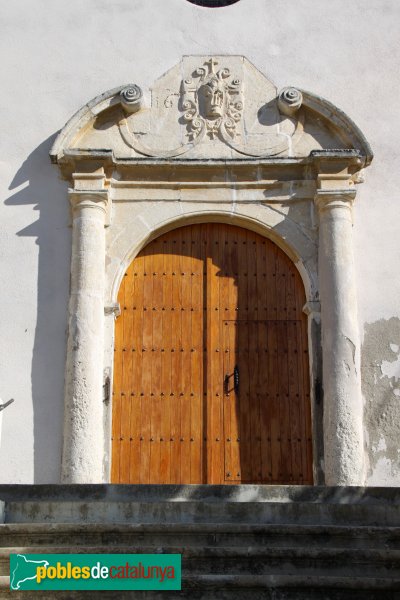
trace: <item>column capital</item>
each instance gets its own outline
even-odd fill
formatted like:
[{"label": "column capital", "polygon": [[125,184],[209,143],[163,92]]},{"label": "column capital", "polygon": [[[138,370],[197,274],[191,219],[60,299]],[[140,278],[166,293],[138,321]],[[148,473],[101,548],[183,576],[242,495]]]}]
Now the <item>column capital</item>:
[{"label": "column capital", "polygon": [[356,190],[352,188],[342,189],[328,189],[318,190],[314,198],[315,205],[318,209],[319,213],[337,208],[351,209],[356,196]]},{"label": "column capital", "polygon": [[105,221],[105,226],[110,225],[111,203],[108,190],[103,189],[97,190],[83,190],[69,189],[68,194],[73,216],[74,217],[78,216],[82,209],[87,208],[98,210],[104,213]]}]

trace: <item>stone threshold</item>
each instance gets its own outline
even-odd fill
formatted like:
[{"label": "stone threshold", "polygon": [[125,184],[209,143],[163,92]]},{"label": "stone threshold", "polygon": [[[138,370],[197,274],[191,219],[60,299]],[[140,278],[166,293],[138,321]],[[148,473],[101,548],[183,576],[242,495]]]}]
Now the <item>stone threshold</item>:
[{"label": "stone threshold", "polygon": [[197,501],[221,503],[227,502],[296,503],[353,504],[363,504],[400,505],[400,487],[315,486],[243,485],[173,485],[167,484],[163,485],[85,484],[44,484],[24,485],[2,484],[0,488],[0,502],[47,501],[62,501],[73,500],[77,501],[142,502],[180,502]]}]

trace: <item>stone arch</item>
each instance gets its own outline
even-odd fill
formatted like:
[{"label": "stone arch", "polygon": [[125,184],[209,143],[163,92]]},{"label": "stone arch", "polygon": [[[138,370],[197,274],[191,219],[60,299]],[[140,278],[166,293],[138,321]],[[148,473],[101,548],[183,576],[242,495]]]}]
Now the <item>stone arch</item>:
[{"label": "stone arch", "polygon": [[[317,244],[305,235],[294,222],[286,218],[277,223],[268,218],[268,207],[265,208],[264,218],[260,217],[258,212],[251,215],[251,211],[222,211],[218,208],[212,209],[208,208],[204,209],[201,205],[194,210],[190,207],[186,212],[183,206],[179,215],[171,206],[171,214],[154,223],[147,229],[143,228],[140,232],[133,235],[128,225],[119,237],[119,242],[125,241],[120,250],[120,262],[111,262],[107,279],[106,297],[111,305],[116,302],[119,288],[125,270],[139,252],[151,241],[163,233],[184,225],[205,222],[218,222],[237,225],[256,232],[270,239],[280,247],[291,259],[301,275],[305,289],[307,301],[314,302],[318,297],[317,266]],[[153,208],[149,210],[148,214],[154,214]],[[141,215],[146,223],[146,213]]]},{"label": "stone arch", "polygon": [[[117,301],[118,291],[125,272],[136,256],[153,240],[165,233],[186,225],[199,223],[216,222],[234,225],[256,232],[274,242],[290,259],[298,271],[303,282],[306,298],[304,310],[308,316],[308,337],[310,381],[314,382],[321,379],[320,328],[317,262],[317,244],[304,233],[292,219],[282,215],[278,218],[275,211],[271,211],[268,207],[239,207],[233,212],[229,209],[222,211],[220,207],[205,207],[200,204],[195,206],[185,205],[178,208],[173,205],[169,206],[169,211],[164,210],[161,216],[152,206],[136,215],[137,227],[134,231],[128,221],[118,236],[118,248],[109,249],[109,264],[106,296],[109,300],[109,306],[119,308]],[[322,416],[317,402],[315,382],[311,388],[312,431],[314,463],[314,477],[316,481],[322,481],[321,465],[322,455]],[[113,317],[106,329],[107,334],[105,346],[111,350],[113,346]],[[105,366],[112,384],[114,354],[110,351],[107,355]],[[109,441],[111,438],[112,412],[111,405],[106,414],[106,429]],[[108,445],[107,456],[111,456],[111,446]]]}]

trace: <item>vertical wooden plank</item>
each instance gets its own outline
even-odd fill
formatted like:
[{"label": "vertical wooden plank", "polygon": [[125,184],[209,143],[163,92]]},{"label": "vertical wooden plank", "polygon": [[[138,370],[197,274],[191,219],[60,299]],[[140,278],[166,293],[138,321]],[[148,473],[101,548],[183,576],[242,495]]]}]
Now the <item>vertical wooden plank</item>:
[{"label": "vertical wooden plank", "polygon": [[272,478],[271,447],[271,436],[270,413],[271,405],[270,388],[269,357],[268,336],[267,321],[258,321],[259,341],[259,355],[261,360],[259,362],[259,372],[260,386],[259,390],[260,406],[260,426],[261,448],[261,480],[264,482],[270,482]]},{"label": "vertical wooden plank", "polygon": [[190,464],[192,438],[191,433],[191,398],[190,394],[191,374],[191,352],[192,344],[191,307],[192,298],[191,281],[191,226],[182,228],[180,273],[181,287],[181,343],[179,348],[176,349],[180,352],[181,368],[181,376],[179,396],[180,400],[181,424],[181,482],[190,483],[191,479],[191,462]]},{"label": "vertical wooden plank", "polygon": [[247,248],[248,239],[246,230],[240,230],[238,234],[238,284],[239,306],[238,317],[239,321],[238,326],[237,345],[238,343],[237,354],[238,358],[237,365],[239,369],[240,377],[239,393],[236,394],[237,408],[240,412],[241,466],[241,480],[246,482],[251,481],[252,466],[251,463],[251,447],[252,443],[251,434],[250,378],[249,351],[249,323],[248,319],[249,311],[249,270]]},{"label": "vertical wooden plank", "polygon": [[[219,312],[219,319],[221,325],[229,313],[229,279],[227,275],[230,260],[228,248],[228,240],[231,227],[224,225],[218,225],[219,235],[219,257],[217,275],[219,282]],[[221,345],[221,352],[222,350],[224,335],[223,326],[220,325]],[[223,357],[221,363],[221,367],[223,370]]]},{"label": "vertical wooden plank", "polygon": [[296,302],[295,273],[295,268],[292,262],[287,260],[286,294],[288,345],[288,376],[289,390],[290,412],[290,440],[292,471],[290,478],[290,483],[298,483],[300,474],[302,472],[301,459],[301,453],[300,414],[300,402],[298,366],[298,361],[299,355],[297,345],[297,307]]},{"label": "vertical wooden plank", "polygon": [[301,467],[298,478],[298,483],[303,484],[307,477],[307,464],[308,460],[307,453],[307,445],[306,441],[307,437],[306,426],[307,419],[306,414],[307,401],[306,392],[304,388],[304,376],[303,372],[304,368],[303,359],[303,342],[301,328],[301,323],[299,323],[299,327],[297,327],[297,345],[299,354],[297,363],[298,369],[298,377],[300,385],[299,389],[300,397],[300,421],[299,426],[300,432],[299,437],[300,441],[301,459]]},{"label": "vertical wooden plank", "polygon": [[201,255],[201,226],[192,226],[191,233],[191,307],[190,312],[192,337],[190,350],[190,379],[191,429],[190,433],[191,437],[190,454],[191,474],[190,483],[195,484],[203,483],[203,469],[202,460],[205,431],[203,432],[203,310],[203,263]]},{"label": "vertical wooden plank", "polygon": [[231,440],[230,447],[231,463],[230,467],[231,479],[240,483],[243,479],[243,469],[242,446],[247,443],[243,437],[243,432],[241,428],[241,413],[240,402],[241,396],[236,394],[234,388],[234,366],[240,364],[239,355],[239,321],[229,321],[229,328],[229,395],[230,417],[230,432]]},{"label": "vertical wooden plank", "polygon": [[205,266],[206,300],[205,314],[206,316],[206,344],[205,348],[206,356],[206,383],[207,387],[206,398],[206,412],[207,443],[206,462],[207,460],[206,470],[206,479],[207,483],[215,483],[212,469],[215,440],[215,433],[213,429],[212,408],[213,389],[212,380],[212,368],[215,349],[214,335],[212,325],[214,321],[214,316],[212,310],[212,301],[214,297],[213,286],[212,243],[211,234],[212,236],[211,224],[206,224],[203,229],[203,247],[205,250]]},{"label": "vertical wooden plank", "polygon": [[171,359],[172,337],[172,330],[171,309],[173,305],[172,288],[172,240],[171,233],[163,236],[162,240],[163,254],[163,267],[161,276],[163,280],[163,294],[161,311],[162,317],[162,330],[163,334],[160,351],[161,357],[161,376],[160,391],[161,413],[161,437],[165,440],[161,443],[160,452],[160,483],[168,484],[171,480],[171,449],[172,445],[171,420],[170,402],[171,384]]},{"label": "vertical wooden plank", "polygon": [[224,224],[215,225],[217,231],[215,236],[218,243],[218,249],[216,263],[216,268],[218,280],[218,301],[216,314],[218,321],[218,343],[219,353],[217,353],[219,357],[219,366],[218,375],[216,383],[216,390],[215,401],[217,409],[219,426],[220,440],[218,448],[219,452],[219,462],[220,482],[224,482],[225,476],[224,453],[224,433],[223,410],[224,388],[223,384],[224,376],[224,367],[223,363],[224,355],[224,346],[223,321],[227,306],[226,301],[226,282],[225,271],[226,267],[225,260],[225,241],[228,229],[231,227]]},{"label": "vertical wooden plank", "polygon": [[144,286],[143,327],[142,348],[141,399],[141,417],[142,425],[141,429],[142,433],[141,448],[141,483],[150,483],[150,470],[151,406],[151,370],[152,354],[151,350],[152,346],[152,315],[151,306],[153,285],[152,268],[152,251],[149,245],[143,250],[144,266]]},{"label": "vertical wooden plank", "polygon": [[292,465],[292,471],[293,483],[300,483],[300,474],[302,474],[302,455],[301,438],[302,434],[301,429],[301,414],[300,391],[303,383],[300,381],[301,369],[299,373],[299,359],[301,359],[301,355],[298,350],[298,331],[300,324],[298,321],[289,321],[288,324],[289,380],[289,390],[291,405],[290,413],[291,417],[291,443]]},{"label": "vertical wooden plank", "polygon": [[310,368],[308,344],[308,328],[307,317],[303,313],[301,321],[302,345],[303,350],[302,354],[303,360],[303,385],[305,402],[304,400],[305,428],[306,444],[307,466],[305,477],[305,483],[313,484],[313,457],[312,434],[311,400],[310,397]]},{"label": "vertical wooden plank", "polygon": [[134,325],[133,304],[133,284],[132,269],[133,265],[132,263],[127,271],[128,275],[126,282],[124,296],[124,318],[125,357],[125,363],[127,368],[124,373],[125,401],[124,420],[125,420],[123,437],[127,439],[124,451],[126,455],[124,460],[125,464],[125,474],[123,478],[124,483],[130,483],[131,463],[131,452],[132,434],[131,430],[132,422],[132,410],[133,410],[131,393],[133,382],[133,355],[132,351],[134,334],[133,329]]},{"label": "vertical wooden plank", "polygon": [[210,422],[212,434],[211,483],[220,483],[224,480],[223,449],[222,409],[221,400],[222,387],[221,382],[223,366],[222,361],[221,335],[220,302],[220,278],[218,274],[220,270],[220,227],[216,224],[208,224],[208,248],[209,252],[207,260],[207,282],[210,286],[210,303],[207,308],[210,337],[209,351],[210,355],[210,369],[209,373],[210,381],[210,395],[209,399],[210,411]]},{"label": "vertical wooden plank", "polygon": [[171,232],[172,238],[172,305],[170,314],[171,318],[172,329],[170,354],[171,358],[171,383],[170,398],[171,422],[171,483],[181,484],[181,408],[180,404],[181,380],[181,363],[182,363],[180,350],[182,342],[181,327],[182,323],[181,314],[182,291],[181,270],[181,260],[180,253],[182,237],[182,230],[178,229]]},{"label": "vertical wooden plank", "polygon": [[144,280],[144,259],[141,252],[130,266],[128,271],[129,275],[131,292],[131,302],[133,326],[132,331],[133,336],[132,341],[131,353],[132,359],[132,376],[130,390],[129,389],[131,404],[130,429],[130,435],[132,439],[130,442],[130,470],[129,483],[140,483],[141,457],[141,449],[142,443],[140,439],[142,435],[141,410],[141,387],[142,365],[143,331],[143,316]]},{"label": "vertical wooden plank", "polygon": [[238,319],[242,321],[248,321],[249,317],[249,283],[248,260],[247,252],[248,234],[247,230],[239,229],[238,234],[238,286],[239,302]]},{"label": "vertical wooden plank", "polygon": [[285,312],[286,304],[286,262],[284,254],[281,251],[277,253],[276,260],[276,278],[277,300],[277,320],[286,320],[286,310]]},{"label": "vertical wooden plank", "polygon": [[238,272],[239,272],[238,255],[238,245],[239,247],[238,232],[239,228],[235,227],[229,228],[229,233],[227,236],[229,256],[226,265],[228,275],[227,278],[227,292],[229,300],[229,305],[228,303],[229,311],[225,318],[232,320],[237,320],[239,315],[239,295],[238,291],[239,287]]},{"label": "vertical wooden plank", "polygon": [[[140,418],[141,406],[140,394],[141,388],[141,377],[142,367],[141,360],[142,338],[143,306],[143,258],[139,255],[131,264],[127,272],[127,286],[129,290],[128,294],[125,294],[125,300],[131,311],[132,317],[132,336],[128,346],[130,355],[131,369],[130,380],[127,392],[131,406],[130,417],[129,479],[121,483],[140,483],[140,450],[141,422]],[[126,313],[122,313],[122,319]]]},{"label": "vertical wooden plank", "polygon": [[257,306],[258,360],[258,385],[257,389],[259,418],[260,454],[259,481],[264,482],[268,481],[271,468],[270,459],[270,432],[267,414],[268,407],[267,391],[268,381],[267,377],[268,373],[267,366],[268,364],[267,349],[268,343],[266,325],[265,321],[267,317],[267,285],[266,262],[266,240],[256,235],[256,278],[257,288],[256,292]]},{"label": "vertical wooden plank", "polygon": [[280,335],[279,348],[280,352],[279,367],[279,374],[280,384],[279,388],[280,414],[280,435],[281,457],[281,469],[280,482],[289,484],[292,471],[292,461],[290,443],[290,400],[289,396],[288,351],[287,310],[287,284],[288,264],[289,260],[283,252],[279,251],[277,258],[276,280],[277,284],[277,317],[280,322],[279,327]]},{"label": "vertical wooden plank", "polygon": [[208,404],[209,392],[209,354],[208,350],[209,336],[208,314],[207,310],[208,304],[207,267],[207,225],[205,224],[199,226],[199,249],[198,254],[200,261],[199,268],[202,278],[201,286],[202,290],[200,318],[202,322],[201,347],[202,353],[200,358],[202,375],[201,382],[201,423],[203,439],[201,453],[202,479],[203,483],[209,482],[210,464],[210,442],[209,419],[209,408]]},{"label": "vertical wooden plank", "polygon": [[266,239],[266,259],[267,303],[266,305],[267,309],[267,319],[273,321],[277,319],[277,299],[276,276],[276,269],[277,247],[270,241]]},{"label": "vertical wooden plank", "polygon": [[161,457],[160,452],[162,443],[161,426],[161,349],[163,334],[162,327],[163,273],[163,262],[160,245],[161,247],[161,239],[157,239],[151,244],[152,254],[152,259],[151,272],[148,276],[152,278],[153,285],[151,302],[147,312],[151,315],[152,327],[151,362],[151,382],[150,401],[151,411],[150,452],[150,483],[159,483],[161,480],[161,474],[160,467]]},{"label": "vertical wooden plank", "polygon": [[218,241],[219,251],[216,275],[219,281],[219,300],[217,313],[219,322],[220,365],[219,382],[218,381],[219,391],[219,400],[221,415],[221,482],[227,479],[227,451],[227,446],[230,442],[227,441],[230,436],[228,432],[229,424],[226,419],[226,400],[224,384],[224,378],[226,371],[226,357],[229,352],[228,345],[228,340],[225,331],[224,321],[229,313],[229,280],[227,274],[230,260],[228,244],[228,240],[231,227],[224,225],[218,225]]},{"label": "vertical wooden plank", "polygon": [[251,439],[251,481],[256,482],[261,481],[261,423],[260,404],[261,388],[260,384],[261,358],[262,356],[259,351],[259,329],[257,321],[249,321],[249,355],[248,359],[249,371],[249,397],[250,417]]},{"label": "vertical wooden plank", "polygon": [[[229,435],[224,436],[230,438],[229,447],[229,452],[230,460],[229,467],[225,468],[225,473],[231,473],[229,478],[231,482],[240,482],[242,477],[241,449],[244,442],[242,437],[241,422],[241,417],[240,396],[236,395],[234,388],[234,369],[235,365],[240,365],[238,330],[239,303],[242,303],[239,297],[239,252],[241,249],[239,246],[239,228],[235,227],[229,227],[226,237],[228,253],[226,261],[227,284],[226,288],[228,307],[227,316],[229,320],[227,327],[228,333],[228,347],[229,351],[227,364],[224,375],[229,374],[229,385],[228,383],[229,394],[226,398]],[[237,473],[240,473],[239,478]]]},{"label": "vertical wooden plank", "polygon": [[260,236],[252,232],[248,231],[247,234],[247,264],[248,274],[247,278],[248,294],[248,313],[247,317],[249,321],[254,321],[258,320],[258,289],[257,256],[257,244],[260,240]]},{"label": "vertical wooden plank", "polygon": [[310,397],[310,385],[309,362],[308,342],[307,321],[306,315],[303,315],[301,323],[303,354],[302,352],[303,360],[303,385],[305,401],[304,405],[305,421],[306,447],[307,466],[305,476],[305,483],[309,484],[313,484],[313,459],[312,436],[311,406]]},{"label": "vertical wooden plank", "polygon": [[257,278],[256,276],[257,289],[256,293],[257,303],[257,319],[261,322],[267,320],[267,279],[266,248],[266,240],[257,235],[256,254],[256,270]]},{"label": "vertical wooden plank", "polygon": [[130,394],[132,375],[132,354],[131,350],[133,331],[133,316],[131,296],[131,285],[132,277],[129,269],[127,270],[128,277],[124,277],[125,283],[123,296],[121,295],[122,328],[123,341],[122,346],[122,378],[121,401],[121,416],[120,439],[121,443],[120,458],[120,483],[129,483],[130,471],[130,427],[131,407]]},{"label": "vertical wooden plank", "polygon": [[251,443],[251,477],[252,481],[260,481],[261,477],[261,441],[260,418],[260,388],[259,367],[260,359],[259,350],[258,327],[257,321],[258,317],[258,287],[257,282],[258,278],[257,267],[257,242],[261,241],[259,235],[249,231],[247,234],[247,253],[248,275],[248,302],[249,310],[248,314],[249,324],[249,343],[248,347],[249,355],[248,361],[249,369],[249,400]]},{"label": "vertical wooden plank", "polygon": [[290,444],[290,411],[289,398],[288,375],[288,345],[287,322],[281,319],[278,324],[279,338],[278,366],[279,390],[280,435],[281,461],[281,468],[279,477],[282,484],[289,483],[292,470]]},{"label": "vertical wooden plank", "polygon": [[281,471],[280,432],[279,413],[279,389],[277,376],[279,372],[278,367],[278,332],[277,321],[268,321],[268,360],[269,400],[268,405],[270,408],[269,412],[271,436],[271,463],[272,467],[271,474],[271,480],[273,484],[279,482],[279,474]]},{"label": "vertical wooden plank", "polygon": [[297,270],[293,264],[289,259],[288,264],[286,284],[286,295],[287,317],[288,320],[298,320],[302,316],[297,314],[296,291],[296,274],[298,278],[299,276]]},{"label": "vertical wooden plank", "polygon": [[[232,446],[232,431],[231,424],[232,420],[231,409],[231,388],[232,378],[230,375],[232,371],[231,344],[231,331],[233,323],[229,321],[224,321],[223,326],[223,346],[224,350],[223,359],[223,366],[224,385],[223,394],[223,419],[224,463],[224,482],[229,483],[233,467],[233,458],[231,450]],[[225,376],[227,377],[226,382],[225,381]]]},{"label": "vertical wooden plank", "polygon": [[[298,347],[298,328],[300,324],[299,320],[303,313],[298,314],[298,302],[301,311],[304,304],[302,297],[302,283],[297,292],[296,281],[300,280],[298,272],[292,262],[288,260],[288,273],[286,281],[286,300],[288,319],[288,358],[289,380],[290,410],[290,427],[292,466],[292,483],[301,483],[300,475],[303,473],[302,462],[301,421],[302,417],[300,392],[302,388],[301,374],[299,372],[299,359],[301,359],[301,352]],[[296,297],[298,293],[301,294],[297,303]]]}]

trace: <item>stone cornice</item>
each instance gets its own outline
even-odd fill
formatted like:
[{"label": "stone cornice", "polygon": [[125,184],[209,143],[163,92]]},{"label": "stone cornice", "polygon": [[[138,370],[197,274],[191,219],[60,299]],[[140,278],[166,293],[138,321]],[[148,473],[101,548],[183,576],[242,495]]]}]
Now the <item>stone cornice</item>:
[{"label": "stone cornice", "polygon": [[153,159],[118,159],[109,151],[73,150],[66,153],[63,171],[67,178],[74,183],[75,190],[88,191],[109,186],[112,201],[123,201],[159,200],[166,201],[203,201],[203,190],[217,202],[279,202],[312,200],[318,188],[346,188],[353,184],[352,177],[359,171],[362,158],[358,152],[353,150],[313,151],[307,158],[300,158],[224,159]]},{"label": "stone cornice", "polygon": [[316,165],[329,162],[340,161],[360,167],[364,164],[365,158],[358,150],[346,149],[313,150],[306,157],[278,157],[274,156],[258,158],[235,158],[229,159],[207,158],[195,158],[191,159],[178,157],[170,158],[154,158],[148,157],[140,158],[136,157],[132,158],[118,157],[112,149],[91,149],[73,148],[64,150],[62,158],[56,162],[60,165],[73,165],[89,161],[93,163],[98,162],[106,167],[111,165],[116,166],[156,165],[163,166],[180,165],[184,166],[193,165],[202,165],[217,166],[226,165],[237,166],[250,164],[255,165]]}]

